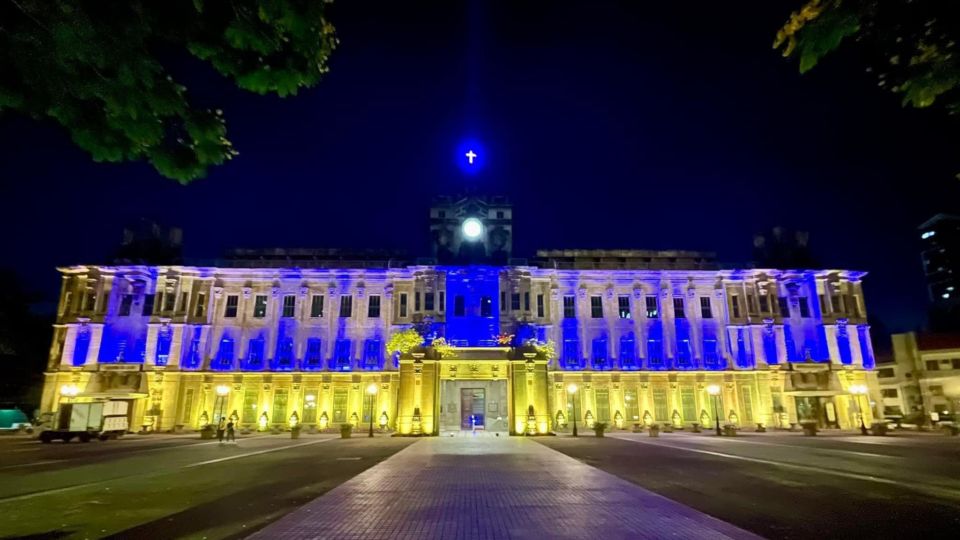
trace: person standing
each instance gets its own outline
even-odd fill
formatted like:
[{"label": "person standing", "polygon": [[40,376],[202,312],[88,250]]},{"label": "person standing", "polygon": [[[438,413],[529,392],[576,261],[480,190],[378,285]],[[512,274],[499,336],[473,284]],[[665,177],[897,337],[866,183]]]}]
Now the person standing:
[{"label": "person standing", "polygon": [[224,441],[224,437],[225,433],[224,423],[223,419],[220,419],[218,423],[217,432],[217,437],[221,445]]},{"label": "person standing", "polygon": [[227,423],[226,432],[226,438],[228,442],[235,442],[235,426],[232,420]]}]

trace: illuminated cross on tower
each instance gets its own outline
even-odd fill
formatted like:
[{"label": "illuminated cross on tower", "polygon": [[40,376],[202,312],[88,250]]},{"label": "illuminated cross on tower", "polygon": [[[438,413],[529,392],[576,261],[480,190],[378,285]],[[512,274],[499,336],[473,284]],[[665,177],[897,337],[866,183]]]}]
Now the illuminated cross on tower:
[{"label": "illuminated cross on tower", "polygon": [[474,160],[477,156],[477,154],[473,152],[472,148],[471,150],[467,150],[469,151],[464,155],[468,158],[468,163],[472,165],[474,161]]}]

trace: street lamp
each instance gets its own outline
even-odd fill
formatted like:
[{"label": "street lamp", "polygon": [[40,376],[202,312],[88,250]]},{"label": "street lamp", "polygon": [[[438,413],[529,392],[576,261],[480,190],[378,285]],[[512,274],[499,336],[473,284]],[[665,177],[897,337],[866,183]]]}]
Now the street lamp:
[{"label": "street lamp", "polygon": [[716,435],[720,436],[722,434],[720,424],[718,412],[718,408],[717,403],[721,389],[719,385],[713,384],[706,387],[708,394],[712,396],[713,408],[714,415],[715,421]]},{"label": "street lamp", "polygon": [[217,400],[218,406],[214,409],[216,409],[216,420],[218,426],[223,416],[223,409],[226,395],[229,393],[230,388],[226,385],[218,385],[215,390],[217,395]]},{"label": "street lamp", "polygon": [[577,405],[576,393],[578,389],[577,385],[573,383],[570,383],[567,388],[568,392],[573,395],[573,411],[572,415],[573,427],[573,437],[578,437],[577,424],[577,410],[576,403]]},{"label": "street lamp", "polygon": [[855,396],[855,402],[857,405],[857,410],[860,421],[860,429],[862,435],[867,435],[868,431],[865,425],[863,410],[859,400],[861,396],[865,396],[867,394],[868,390],[866,386],[857,384],[849,387],[849,392]]},{"label": "street lamp", "polygon": [[378,389],[376,384],[372,383],[366,388],[367,392],[370,396],[370,412],[369,431],[368,436],[372,438],[374,436],[373,427],[374,423],[373,419],[375,402],[375,398]]}]

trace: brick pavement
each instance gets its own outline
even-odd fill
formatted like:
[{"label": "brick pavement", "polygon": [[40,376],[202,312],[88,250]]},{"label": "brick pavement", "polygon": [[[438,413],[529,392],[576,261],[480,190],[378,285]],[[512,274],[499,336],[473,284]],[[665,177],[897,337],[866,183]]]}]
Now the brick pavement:
[{"label": "brick pavement", "polygon": [[325,538],[462,538],[466,539],[507,538],[574,538],[611,540],[621,538],[681,538],[685,539],[758,538],[750,533],[644,489],[522,437],[431,437],[417,442],[251,536],[256,539],[291,538],[302,539]]}]

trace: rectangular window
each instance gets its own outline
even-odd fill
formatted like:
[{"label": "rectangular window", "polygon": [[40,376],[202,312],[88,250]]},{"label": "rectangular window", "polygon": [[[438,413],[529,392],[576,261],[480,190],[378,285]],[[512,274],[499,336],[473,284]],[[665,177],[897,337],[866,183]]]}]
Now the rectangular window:
[{"label": "rectangular window", "polygon": [[630,307],[630,301],[629,296],[618,296],[618,314],[620,319],[631,319],[632,317]]},{"label": "rectangular window", "polygon": [[765,295],[759,295],[759,307],[761,313],[769,313],[769,297]]},{"label": "rectangular window", "polygon": [[333,394],[333,422],[336,424],[342,424],[346,423],[347,417],[347,405],[348,391],[344,388],[335,388]]},{"label": "rectangular window", "polygon": [[931,371],[938,371],[939,369],[939,362],[936,360],[927,360],[925,364],[926,364],[926,370]]},{"label": "rectangular window", "polygon": [[520,293],[511,293],[511,311],[520,311]]},{"label": "rectangular window", "polygon": [[180,299],[179,311],[185,312],[188,308],[188,302],[189,296],[187,292],[182,292]]},{"label": "rectangular window", "polygon": [[258,406],[258,390],[245,390],[243,404],[240,421],[245,424],[252,424],[256,422],[258,418],[259,407]]},{"label": "rectangular window", "polygon": [[164,295],[164,305],[163,307],[165,312],[170,312],[174,311],[176,298],[174,294],[170,293]]},{"label": "rectangular window", "polygon": [[943,389],[942,385],[930,385],[929,388],[930,393],[932,396],[936,396],[938,397],[943,396]]},{"label": "rectangular window", "polygon": [[287,318],[291,318],[295,316],[296,300],[296,295],[284,295],[283,300],[282,317]]},{"label": "rectangular window", "polygon": [[381,354],[381,341],[377,339],[367,339],[364,344],[363,362],[362,364],[365,369],[379,369],[382,355]]},{"label": "rectangular window", "polygon": [[654,404],[654,420],[660,422],[665,422],[670,420],[668,412],[667,393],[664,388],[654,388],[652,392]]},{"label": "rectangular window", "polygon": [[96,293],[92,290],[88,290],[85,296],[85,300],[84,311],[94,311],[96,304]]},{"label": "rectangular window", "polygon": [[266,316],[268,297],[265,295],[255,295],[254,303],[253,318],[263,318]]},{"label": "rectangular window", "polygon": [[145,294],[142,309],[141,316],[148,316],[152,315],[154,310],[155,304],[155,294]]},{"label": "rectangular window", "polygon": [[807,297],[798,297],[798,304],[800,312],[800,316],[803,318],[810,318],[810,312],[809,305]]},{"label": "rectangular window", "polygon": [[121,297],[120,308],[119,306],[118,316],[129,316],[131,312],[131,309],[133,301],[133,294],[123,294]]},{"label": "rectangular window", "polygon": [[454,300],[454,317],[461,317],[465,316],[465,299],[463,295],[455,295]]},{"label": "rectangular window", "polygon": [[602,296],[590,296],[591,308],[591,318],[603,318],[603,313]]},{"label": "rectangular window", "polygon": [[419,291],[416,291],[414,295],[414,312],[420,312],[421,310],[421,296]]},{"label": "rectangular window", "polygon": [[610,410],[609,389],[597,389],[595,392],[596,410],[597,408],[596,420],[600,422],[610,423]]},{"label": "rectangular window", "polygon": [[659,313],[658,306],[658,301],[656,297],[652,296],[645,297],[646,317],[649,318],[658,318]]},{"label": "rectangular window", "polygon": [[352,362],[351,353],[351,341],[348,339],[337,339],[334,346],[334,369],[341,371],[350,371]]},{"label": "rectangular window", "polygon": [[624,401],[626,417],[625,420],[628,422],[637,422],[640,420],[640,416],[638,394],[636,390],[624,390]]},{"label": "rectangular window", "polygon": [[403,318],[407,317],[407,309],[408,301],[406,293],[401,293],[399,300],[399,317]]},{"label": "rectangular window", "polygon": [[877,376],[880,378],[890,378],[895,377],[895,370],[892,368],[883,368],[877,370]]},{"label": "rectangular window", "polygon": [[317,408],[318,404],[317,402],[318,388],[314,387],[305,390],[302,423],[305,424],[314,424],[317,420]]},{"label": "rectangular window", "polygon": [[529,312],[531,307],[530,300],[530,292],[524,292],[524,311]]},{"label": "rectangular window", "polygon": [[545,318],[544,301],[544,294],[537,294],[537,318]]},{"label": "rectangular window", "polygon": [[311,302],[311,306],[310,317],[315,318],[323,317],[324,307],[324,296],[318,294],[312,296]]},{"label": "rectangular window", "polygon": [[952,369],[960,369],[960,358],[955,358],[951,360],[952,364]]},{"label": "rectangular window", "polygon": [[438,303],[438,309],[441,313],[445,311],[445,291],[441,291],[437,294],[439,294]]},{"label": "rectangular window", "polygon": [[780,314],[782,318],[789,318],[790,316],[789,300],[785,297],[779,297],[778,300]]},{"label": "rectangular window", "polygon": [[567,295],[563,297],[563,314],[564,318],[576,318],[575,301],[575,297],[571,295]]},{"label": "rectangular window", "polygon": [[369,297],[368,304],[368,318],[380,318],[380,310],[381,304],[379,295],[373,295]]},{"label": "rectangular window", "polygon": [[712,310],[711,299],[708,297],[700,297],[701,317],[704,319],[712,319]]},{"label": "rectangular window", "polygon": [[306,350],[304,360],[304,368],[312,370],[318,369],[322,367],[322,343],[320,338],[308,338],[306,346]]},{"label": "rectangular window", "polygon": [[737,295],[731,295],[730,298],[732,317],[735,318],[740,318],[740,308],[739,299]]},{"label": "rectangular window", "polygon": [[507,309],[506,296],[506,292],[501,291],[500,296],[500,304],[501,310],[499,311],[505,312]]},{"label": "rectangular window", "polygon": [[180,422],[183,424],[189,424],[191,421],[191,416],[195,392],[194,389],[186,389],[180,413]]},{"label": "rectangular window", "polygon": [[753,397],[752,388],[749,386],[742,386],[741,389],[742,413],[741,423],[753,423]]},{"label": "rectangular window", "polygon": [[224,313],[224,318],[235,318],[237,317],[239,298],[237,295],[227,295]]},{"label": "rectangular window", "polygon": [[434,311],[435,307],[435,294],[432,292],[426,292],[424,295],[424,307],[425,311]]},{"label": "rectangular window", "polygon": [[838,313],[843,313],[844,309],[843,308],[843,297],[838,294],[834,295],[831,295],[831,308],[833,312]]},{"label": "rectangular window", "polygon": [[673,298],[674,315],[676,319],[685,318],[684,298]]},{"label": "rectangular window", "polygon": [[482,296],[480,300],[480,313],[481,317],[487,318],[492,317],[492,298],[488,296]]},{"label": "rectangular window", "polygon": [[348,295],[342,295],[340,305],[339,316],[342,318],[348,318],[352,316],[352,296]]},{"label": "rectangular window", "polygon": [[755,296],[751,294],[747,294],[747,307],[749,313],[756,313],[757,311]]},{"label": "rectangular window", "polygon": [[206,293],[198,293],[197,299],[197,303],[195,309],[195,317],[204,317],[205,313],[206,303]]},{"label": "rectangular window", "polygon": [[881,389],[881,391],[882,397],[887,398],[897,398],[898,396],[898,390],[896,389]]},{"label": "rectangular window", "polygon": [[697,415],[696,408],[695,392],[693,388],[685,387],[680,389],[681,405],[681,412],[683,421],[688,422],[699,422]]},{"label": "rectangular window", "polygon": [[288,390],[284,389],[277,389],[274,393],[272,411],[272,424],[284,424],[288,423],[287,412]]}]

